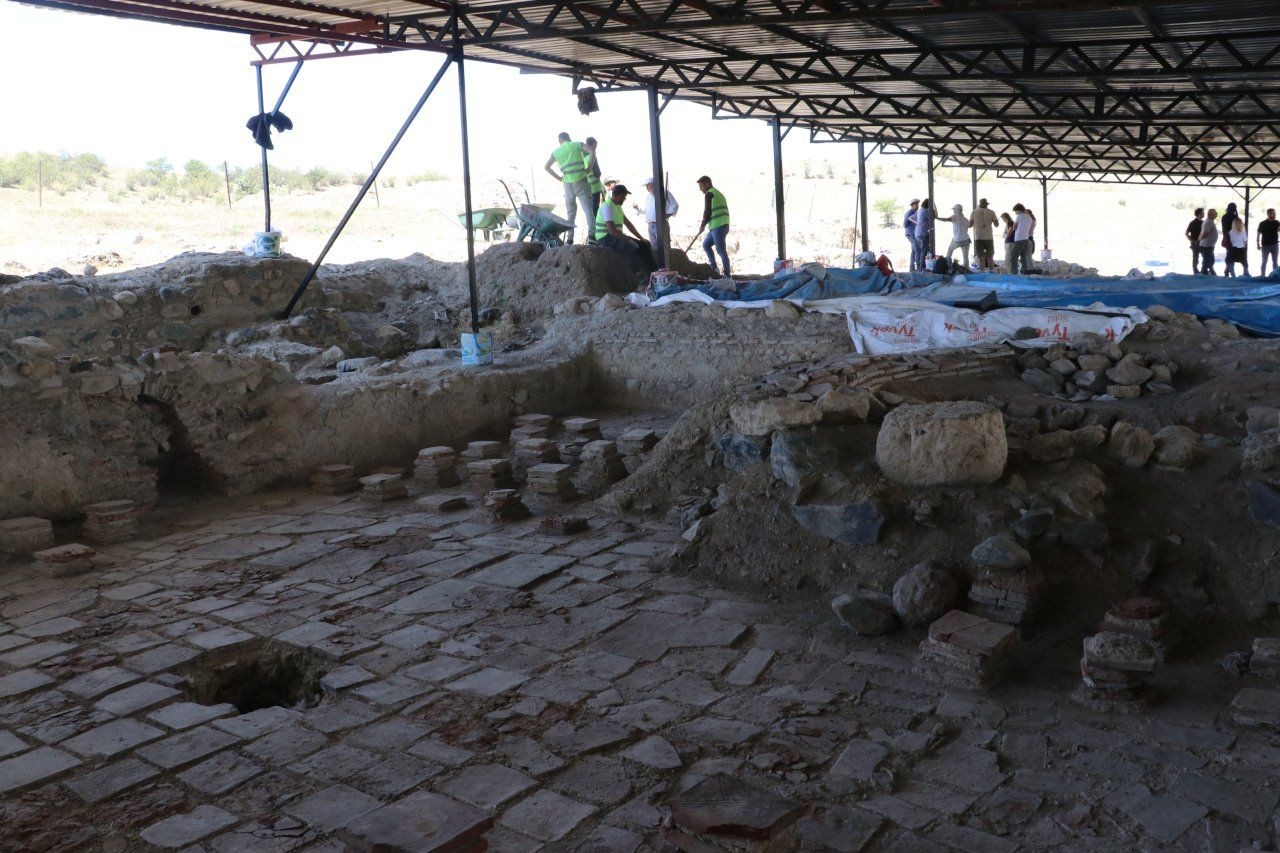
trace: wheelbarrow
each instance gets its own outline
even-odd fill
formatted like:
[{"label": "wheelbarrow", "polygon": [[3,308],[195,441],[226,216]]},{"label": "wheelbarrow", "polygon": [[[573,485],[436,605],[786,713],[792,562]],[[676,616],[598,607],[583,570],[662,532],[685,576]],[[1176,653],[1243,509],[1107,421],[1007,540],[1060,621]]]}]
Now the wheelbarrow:
[{"label": "wheelbarrow", "polygon": [[519,229],[516,239],[542,243],[549,247],[563,245],[565,241],[564,235],[573,228],[572,223],[552,213],[548,205],[529,202],[526,195],[526,203],[517,205],[506,182],[501,182],[517,212],[506,221],[512,226]]},{"label": "wheelbarrow", "polygon": [[[502,238],[506,233],[507,219],[512,209],[493,207],[473,211],[471,217],[471,231],[481,234],[486,241],[492,241],[495,235]],[[458,213],[457,218],[459,223],[462,227],[467,228],[466,213]]]}]

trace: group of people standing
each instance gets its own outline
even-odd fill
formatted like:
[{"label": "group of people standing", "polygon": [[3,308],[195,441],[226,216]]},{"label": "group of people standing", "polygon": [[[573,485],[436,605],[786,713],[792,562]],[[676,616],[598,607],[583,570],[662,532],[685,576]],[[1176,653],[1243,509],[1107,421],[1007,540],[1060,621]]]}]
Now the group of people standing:
[{"label": "group of people standing", "polygon": [[[558,138],[559,146],[553,150],[544,167],[551,176],[563,183],[567,221],[573,226],[581,208],[588,237],[585,242],[606,246],[624,253],[649,271],[656,269],[659,250],[658,204],[654,194],[653,178],[648,178],[644,183],[648,196],[644,212],[648,228],[647,241],[624,214],[623,205],[631,192],[624,184],[603,177],[598,158],[599,141],[589,136],[583,143],[572,140],[569,134],[561,132]],[[723,193],[714,186],[710,177],[705,175],[696,180],[704,201],[700,232],[707,232],[702,244],[714,277],[731,275],[726,241],[730,223],[728,203]],[[665,192],[665,217],[672,217],[679,211],[679,205],[668,188]],[[575,228],[570,228],[566,242],[573,244]],[[635,238],[628,238],[623,232],[625,227]],[[640,212],[639,205],[633,205],[633,210]],[[559,168],[559,175],[553,169],[553,164]]]},{"label": "group of people standing", "polygon": [[[1216,209],[1197,208],[1185,231],[1192,253],[1193,274],[1214,276],[1216,251],[1219,245],[1226,249],[1225,277],[1236,277],[1235,265],[1240,263],[1243,276],[1249,277],[1248,256],[1249,238],[1247,224],[1239,214],[1235,203],[1229,203],[1220,220]],[[1261,276],[1266,276],[1268,259],[1274,272],[1277,267],[1277,257],[1280,252],[1280,223],[1274,208],[1266,210],[1266,217],[1256,228],[1255,244],[1261,255]]]},{"label": "group of people standing", "polygon": [[964,269],[970,268],[970,247],[973,247],[979,271],[996,270],[995,253],[995,229],[1001,225],[1005,251],[1004,263],[1010,274],[1030,271],[1035,245],[1036,216],[1021,203],[1013,205],[1013,216],[1005,212],[997,216],[984,197],[970,215],[966,215],[961,204],[953,205],[952,215],[937,218],[930,199],[912,199],[903,220],[903,227],[911,247],[910,270],[925,270],[934,230],[937,222],[950,222],[952,226],[952,239],[944,256],[950,267],[956,250],[962,251]]}]

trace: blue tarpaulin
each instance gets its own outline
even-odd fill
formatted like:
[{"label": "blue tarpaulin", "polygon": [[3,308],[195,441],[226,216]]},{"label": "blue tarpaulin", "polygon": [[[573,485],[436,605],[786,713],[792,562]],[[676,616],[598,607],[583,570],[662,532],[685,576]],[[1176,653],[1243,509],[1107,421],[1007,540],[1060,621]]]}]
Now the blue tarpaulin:
[{"label": "blue tarpaulin", "polygon": [[887,293],[948,304],[979,301],[989,290],[997,292],[1000,307],[1046,307],[1085,306],[1097,303],[1116,308],[1146,308],[1158,304],[1205,318],[1221,318],[1261,335],[1280,336],[1280,278],[1223,278],[1170,274],[1151,280],[1108,277],[1049,278],[988,273],[966,275],[967,284],[952,284],[950,279],[925,273],[900,274],[891,279],[872,266],[854,269],[827,268],[821,280],[805,269],[759,280],[735,282],[733,289],[700,284],[692,288],[673,286],[656,291],[656,298],[695,289],[718,301],[762,302],[780,298],[795,302]]},{"label": "blue tarpaulin", "polygon": [[910,293],[919,297],[949,304],[972,299],[994,289],[1002,306],[1053,307],[1099,303],[1115,308],[1134,307],[1144,310],[1157,304],[1204,318],[1218,318],[1230,321],[1257,334],[1273,336],[1280,335],[1280,282],[1264,278],[1243,278],[1229,279],[1176,274],[1169,274],[1152,280],[1088,277],[1061,279],[992,274],[967,275],[968,286],[938,283]]}]

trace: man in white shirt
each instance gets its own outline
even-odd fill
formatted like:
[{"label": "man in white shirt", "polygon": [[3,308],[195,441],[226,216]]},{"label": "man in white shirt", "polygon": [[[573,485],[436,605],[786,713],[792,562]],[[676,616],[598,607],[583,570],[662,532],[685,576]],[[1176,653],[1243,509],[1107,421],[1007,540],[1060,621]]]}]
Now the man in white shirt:
[{"label": "man in white shirt", "polygon": [[1030,235],[1034,220],[1022,204],[1018,203],[1014,205],[1015,217],[1015,224],[1014,241],[1010,264],[1010,274],[1026,273],[1031,264],[1030,249]]},{"label": "man in white shirt", "polygon": [[953,228],[953,237],[946,254],[948,262],[952,263],[952,256],[958,247],[963,250],[963,265],[965,270],[969,270],[970,238],[968,229],[971,220],[963,212],[962,205],[956,203],[953,207],[953,214],[950,218]]},{"label": "man in white shirt", "polygon": [[1209,276],[1215,276],[1215,254],[1219,236],[1219,231],[1217,222],[1218,214],[1217,209],[1209,209],[1206,220],[1203,222],[1197,244],[1201,255],[1201,266],[1197,273]]},{"label": "man in white shirt", "polygon": [[979,207],[974,210],[970,218],[969,223],[973,229],[974,248],[980,271],[995,269],[994,254],[995,249],[994,236],[994,227],[998,221],[996,214],[988,206],[988,201],[984,198],[979,200]]},{"label": "man in white shirt", "polygon": [[[654,195],[653,178],[648,178],[644,185],[647,191],[646,207],[645,212],[648,229],[649,242],[655,253],[659,250],[658,221],[656,202]],[[678,203],[668,188],[665,192],[666,198],[666,215],[668,219],[678,213]]]}]

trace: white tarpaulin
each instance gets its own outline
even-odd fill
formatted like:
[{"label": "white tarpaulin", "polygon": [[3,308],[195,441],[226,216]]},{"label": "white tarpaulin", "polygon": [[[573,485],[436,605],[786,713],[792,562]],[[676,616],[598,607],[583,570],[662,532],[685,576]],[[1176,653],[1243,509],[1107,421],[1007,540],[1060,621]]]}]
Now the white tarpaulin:
[{"label": "white tarpaulin", "polygon": [[[1019,346],[1042,347],[1070,341],[1073,337],[1088,331],[1118,342],[1128,335],[1136,325],[1147,321],[1146,314],[1135,308],[1118,309],[1100,304],[1054,308],[1014,307],[980,312],[922,299],[891,295],[866,295],[817,300],[789,300],[801,310],[844,314],[856,352],[875,355],[943,348],[957,348],[1008,341]],[[704,293],[692,289],[651,300],[640,294],[630,294],[629,301],[641,307],[656,307],[677,302],[717,303],[729,308],[767,308],[769,301],[718,301]],[[1017,337],[1033,327],[1039,335],[1031,339]]]},{"label": "white tarpaulin", "polygon": [[[954,348],[1009,341],[1021,346],[1046,347],[1056,343],[1066,343],[1082,333],[1094,333],[1113,341],[1123,340],[1137,324],[1147,321],[1146,315],[1136,309],[1113,309],[1101,305],[1067,309],[1016,307],[981,312],[940,304],[909,300],[910,304],[896,304],[889,300],[881,304],[849,307],[845,314],[856,352],[875,355],[941,348]],[[1030,328],[1036,331],[1035,337],[1028,337]]]}]

